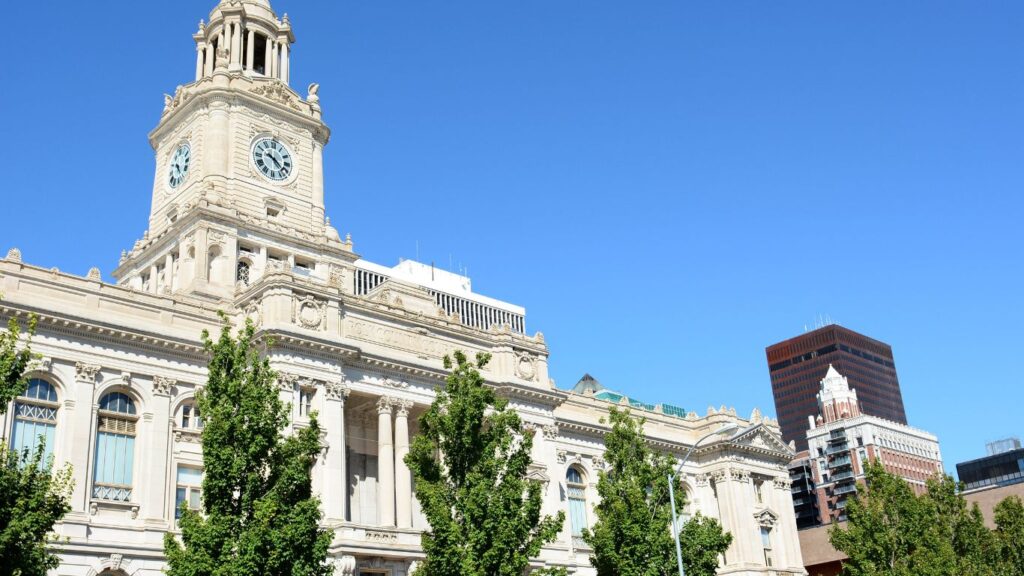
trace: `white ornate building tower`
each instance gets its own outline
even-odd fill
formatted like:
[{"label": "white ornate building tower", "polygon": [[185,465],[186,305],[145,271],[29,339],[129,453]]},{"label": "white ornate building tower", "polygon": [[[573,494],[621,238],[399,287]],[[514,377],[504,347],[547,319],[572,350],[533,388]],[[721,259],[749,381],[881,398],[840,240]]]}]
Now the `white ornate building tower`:
[{"label": "white ornate building tower", "polygon": [[736,538],[723,559],[723,575],[803,574],[786,466],[793,454],[779,438],[778,423],[755,412],[745,419],[724,408],[701,415],[675,407],[555,388],[548,376],[548,350],[542,333],[527,334],[524,308],[475,293],[468,278],[407,260],[389,268],[360,259],[325,218],[322,153],[329,137],[314,84],[303,98],[288,86],[292,32],[288,16],[277,17],[267,0],[222,0],[196,32],[195,80],[167,96],[159,124],[149,135],[156,159],[149,228],[121,258],[110,285],[95,268],[85,278],[25,263],[16,248],[0,261],[0,320],[37,314],[40,324],[32,348],[44,358],[31,371],[31,385],[0,420],[0,435],[23,447],[44,436],[58,466],[69,462],[75,470],[71,512],[57,525],[62,561],[55,576],[159,576],[164,567],[162,539],[177,530],[175,512],[180,504],[200,505],[203,464],[195,392],[207,379],[200,333],[219,327],[218,309],[236,321],[251,318],[275,343],[269,358],[279,377],[280,396],[292,405],[291,427],[306,426],[310,412],[319,411],[327,448],[313,471],[314,488],[321,495],[325,527],[334,533],[330,553],[340,575],[405,576],[422,556],[419,533],[426,527],[404,459],[422,414],[445,377],[442,358],[456,349],[493,355],[483,377],[519,411],[535,439],[531,478],[544,484],[544,513],[571,512],[558,539],[543,550],[535,566],[563,566],[576,575],[593,575],[580,531],[592,523],[609,406],[626,403],[646,418],[645,433],[656,448],[681,457],[698,438],[730,421],[741,426],[737,434],[700,446],[684,469],[691,509],[719,519]]}]

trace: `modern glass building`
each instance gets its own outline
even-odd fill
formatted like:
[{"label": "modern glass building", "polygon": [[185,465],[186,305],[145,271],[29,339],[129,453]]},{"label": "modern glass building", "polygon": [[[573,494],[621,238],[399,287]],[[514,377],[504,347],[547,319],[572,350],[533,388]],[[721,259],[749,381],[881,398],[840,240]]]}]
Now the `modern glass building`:
[{"label": "modern glass building", "polygon": [[956,464],[959,481],[964,483],[964,490],[972,490],[986,487],[1006,485],[1024,482],[1024,447]]}]

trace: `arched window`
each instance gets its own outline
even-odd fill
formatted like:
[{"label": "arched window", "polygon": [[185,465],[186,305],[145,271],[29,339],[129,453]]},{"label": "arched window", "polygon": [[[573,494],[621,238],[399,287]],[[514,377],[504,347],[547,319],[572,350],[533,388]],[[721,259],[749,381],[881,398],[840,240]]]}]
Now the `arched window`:
[{"label": "arched window", "polygon": [[578,468],[572,466],[567,470],[566,477],[567,494],[569,503],[569,513],[572,536],[575,545],[582,545],[582,534],[584,529],[588,527],[587,521],[586,502],[586,498],[585,494],[586,488],[582,474]]},{"label": "arched window", "polygon": [[102,397],[99,405],[93,497],[98,499],[127,502],[132,500],[132,483],[137,416],[135,404],[129,396],[120,392],[111,392]]},{"label": "arched window", "polygon": [[16,399],[14,406],[14,419],[11,442],[12,448],[19,452],[26,451],[33,453],[41,440],[44,444],[44,462],[52,455],[58,407],[56,393],[52,385],[42,379],[30,379],[25,393]]},{"label": "arched window", "polygon": [[203,429],[203,423],[199,409],[193,401],[188,401],[181,406],[177,422],[180,427],[184,429],[199,430]]}]

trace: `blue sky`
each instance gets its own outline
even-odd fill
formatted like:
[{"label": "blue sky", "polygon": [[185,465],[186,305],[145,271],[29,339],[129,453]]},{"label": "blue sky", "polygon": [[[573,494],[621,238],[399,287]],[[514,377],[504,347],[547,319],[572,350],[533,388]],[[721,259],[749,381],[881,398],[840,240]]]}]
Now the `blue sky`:
[{"label": "blue sky", "polygon": [[[993,1],[933,2],[591,1],[273,1],[278,14],[288,11],[296,33],[292,85],[304,95],[307,83],[318,81],[326,119],[334,131],[326,157],[328,214],[364,257],[389,266],[404,256],[468,269],[478,292],[526,306],[528,328],[544,332],[551,350],[551,375],[565,388],[589,371],[608,386],[651,402],[666,401],[704,412],[709,404],[774,412],[763,347],[801,332],[824,315],[893,346],[910,423],[939,435],[947,467],[983,454],[985,441],[1024,433],[1019,415],[1022,391],[1024,245],[1022,156],[1024,148],[1024,3]],[[0,135],[5,143],[2,197],[7,214],[0,249],[18,245],[30,263],[82,274],[95,265],[109,275],[119,256],[145,230],[154,165],[146,135],[158,121],[164,93],[193,78],[192,34],[215,0],[176,2],[23,2],[7,5],[8,55],[0,72]]]}]

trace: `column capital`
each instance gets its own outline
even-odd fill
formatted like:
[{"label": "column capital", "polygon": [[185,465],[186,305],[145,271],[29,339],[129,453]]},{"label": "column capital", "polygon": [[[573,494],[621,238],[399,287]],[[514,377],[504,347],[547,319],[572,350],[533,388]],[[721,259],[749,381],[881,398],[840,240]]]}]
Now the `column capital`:
[{"label": "column capital", "polygon": [[378,414],[381,415],[388,414],[386,415],[391,415],[395,400],[396,399],[386,396],[382,396],[378,398],[377,406]]},{"label": "column capital", "polygon": [[397,412],[396,413],[397,417],[405,418],[408,416],[410,409],[414,406],[414,402],[410,400],[402,399],[393,399],[392,403]]},{"label": "column capital", "polygon": [[76,377],[76,381],[92,383],[95,383],[96,377],[101,369],[100,365],[86,364],[88,363],[77,362],[75,365]]},{"label": "column capital", "polygon": [[349,387],[342,383],[336,383],[330,382],[326,384],[326,399],[329,401],[337,401],[344,403],[346,398],[349,396],[351,391]]}]

